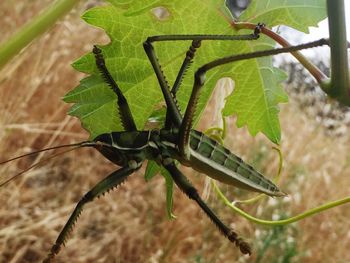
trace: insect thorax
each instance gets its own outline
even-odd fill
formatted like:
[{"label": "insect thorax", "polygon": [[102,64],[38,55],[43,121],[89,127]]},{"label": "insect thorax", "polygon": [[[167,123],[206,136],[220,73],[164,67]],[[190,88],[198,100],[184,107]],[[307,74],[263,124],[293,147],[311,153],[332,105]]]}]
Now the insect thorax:
[{"label": "insect thorax", "polygon": [[138,163],[143,162],[147,157],[147,149],[149,146],[150,131],[124,131],[122,132],[115,132],[102,134],[96,137],[94,140],[97,144],[95,147],[100,153],[112,162],[120,166],[125,166],[129,160],[134,160]]},{"label": "insect thorax", "polygon": [[162,130],[138,131],[128,131],[107,133],[97,136],[93,141],[97,143],[95,147],[100,153],[112,162],[120,166],[126,165],[130,160],[134,160],[138,163],[142,163],[145,159],[158,161],[160,155],[164,154],[165,152],[171,155],[175,154],[177,148],[176,143],[178,131],[176,130],[170,130],[160,129]]}]

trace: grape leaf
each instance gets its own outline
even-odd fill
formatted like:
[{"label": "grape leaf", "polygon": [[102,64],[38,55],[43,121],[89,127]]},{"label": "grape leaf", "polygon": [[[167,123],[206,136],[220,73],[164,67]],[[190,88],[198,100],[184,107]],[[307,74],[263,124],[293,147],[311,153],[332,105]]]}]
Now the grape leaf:
[{"label": "grape leaf", "polygon": [[167,210],[166,210],[168,218],[170,219],[174,219],[177,217],[172,213],[173,203],[173,189],[174,183],[168,171],[161,167],[154,161],[150,160],[151,161],[148,161],[147,167],[145,173],[145,180],[148,181],[150,180],[156,175],[160,172],[162,176],[163,176],[165,180],[166,190],[166,206]]},{"label": "grape leaf", "polygon": [[[138,129],[143,129],[150,116],[158,116],[160,111],[153,113],[159,102],[164,101],[154,73],[142,46],[148,36],[170,34],[238,34],[230,27],[225,15],[227,10],[221,10],[224,4],[223,0],[194,0],[190,1],[180,0],[175,1],[153,0],[138,1],[128,0],[109,0],[110,5],[90,9],[82,17],[87,23],[105,30],[112,42],[102,48],[108,69],[126,96]],[[262,132],[272,141],[277,144],[281,137],[278,116],[278,104],[287,101],[287,97],[280,85],[285,78],[285,73],[273,67],[271,58],[268,57],[237,62],[218,67],[207,72],[206,81],[197,107],[196,120],[200,117],[218,79],[226,76],[235,80],[235,91],[228,97],[224,110],[225,115],[238,114],[237,126],[247,125],[251,134]],[[67,94],[63,99],[68,103],[75,103],[68,113],[79,118],[84,128],[89,131],[91,140],[100,134],[123,130],[116,108],[116,96],[104,82],[97,71],[93,55],[89,53],[76,61],[73,65],[75,69],[90,75],[82,80],[79,86]],[[307,26],[316,24],[320,20],[325,17],[324,0],[310,1],[312,5],[297,0],[291,1],[279,1],[253,0],[250,6],[239,19],[246,21],[263,22],[270,26],[282,24],[292,26],[300,30],[306,30]],[[201,47],[197,52],[192,66],[187,72],[177,96],[180,109],[184,112],[192,87],[195,69],[208,62],[221,57],[264,49],[273,48],[274,43],[265,36],[256,41],[203,41]],[[155,50],[170,85],[175,79],[190,43],[183,40],[163,43],[154,43]],[[167,212],[169,217],[173,218],[172,210],[173,198],[172,200],[173,182],[168,174],[163,171],[162,174],[165,179],[167,191]],[[160,169],[155,162],[148,162],[145,179],[150,180]],[[161,6],[167,15],[160,19],[153,10]],[[299,16],[306,10],[313,15]],[[239,34],[252,32],[242,30]]]},{"label": "grape leaf", "polygon": [[309,33],[308,28],[311,26],[317,26],[317,23],[326,18],[326,0],[289,0],[285,1],[273,0],[261,0],[257,1],[253,1],[240,17],[241,21],[251,22],[255,23],[269,21],[268,23],[269,27],[281,25],[285,25],[306,33]]},{"label": "grape leaf", "polygon": [[[170,34],[238,34],[229,25],[221,10],[224,4],[222,0],[165,1],[161,0],[134,1],[130,0],[110,0],[111,4],[90,9],[82,17],[87,23],[105,30],[111,40],[110,44],[101,47],[109,70],[127,98],[138,129],[142,129],[159,102],[163,101],[160,89],[150,63],[143,49],[142,44],[148,36]],[[281,137],[278,116],[278,103],[287,102],[287,97],[279,84],[283,79],[280,71],[272,67],[271,58],[259,58],[229,64],[215,68],[207,73],[205,86],[202,91],[196,114],[197,121],[211,95],[216,82],[220,77],[231,77],[235,82],[235,90],[228,99],[224,109],[224,115],[238,114],[238,126],[247,125],[250,132],[254,135],[258,132],[263,132],[271,141],[278,143]],[[76,69],[91,75],[81,81],[80,85],[65,96],[64,100],[69,103],[75,103],[68,113],[80,119],[84,128],[90,132],[90,139],[100,134],[123,130],[116,109],[116,97],[98,74],[92,54],[90,53],[77,60],[72,66]],[[309,25],[313,25],[325,17],[325,0],[303,1],[271,1],[261,0],[252,2],[250,6],[239,19],[246,21],[263,22],[270,26],[282,24],[292,26],[304,32]],[[192,87],[195,69],[207,62],[224,56],[274,47],[272,41],[263,36],[258,41],[203,41],[201,48],[197,51],[193,66],[189,69],[177,96],[180,107],[184,112]],[[173,83],[189,45],[189,41],[154,43],[157,55],[170,85]],[[162,6],[169,14],[165,19],[158,19],[153,11],[156,6]],[[308,10],[308,16],[300,16],[301,10]],[[239,34],[252,33],[247,30],[241,30]]]}]

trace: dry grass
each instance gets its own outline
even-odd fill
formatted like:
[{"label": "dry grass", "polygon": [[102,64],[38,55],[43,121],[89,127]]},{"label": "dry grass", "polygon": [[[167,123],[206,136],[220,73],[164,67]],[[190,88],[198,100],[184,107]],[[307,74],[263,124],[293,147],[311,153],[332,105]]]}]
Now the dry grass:
[{"label": "dry grass", "polygon": [[[58,256],[56,262],[258,262],[350,262],[349,205],[345,205],[290,226],[273,229],[254,225],[232,213],[219,202],[214,195],[210,195],[208,202],[221,217],[254,244],[254,255],[249,259],[242,257],[230,243],[222,237],[197,206],[176,190],[175,197],[175,212],[177,219],[172,221],[167,220],[165,212],[165,195],[163,179],[159,176],[148,183],[144,183],[142,171],[133,176],[117,190],[93,202],[86,207],[65,247]],[[36,149],[85,139],[88,134],[81,129],[78,120],[65,116],[68,106],[59,99],[77,84],[82,75],[74,71],[68,64],[89,50],[93,44],[107,42],[103,33],[87,26],[78,18],[85,6],[81,5],[43,37],[34,43],[0,73],[0,155],[3,159]],[[28,173],[0,190],[0,262],[38,262],[44,258],[80,197],[106,174],[116,168],[93,151],[83,149],[78,152],[70,153]],[[327,138],[313,120],[307,119],[292,102],[282,107],[281,115],[283,131],[282,149],[285,157],[285,163],[281,188],[291,194],[283,201],[271,199],[245,209],[260,217],[269,218],[273,215],[289,216],[328,201],[349,195],[349,136],[338,138]],[[275,174],[278,161],[275,153],[269,149],[271,145],[262,135],[252,139],[244,129],[230,129],[230,136],[225,144],[247,160],[252,162],[266,174]],[[17,7],[10,1],[2,1],[0,5],[1,12],[0,25],[3,35],[7,36],[18,26],[50,1],[36,1]],[[0,168],[1,181],[41,158],[40,155]],[[184,169],[199,189],[205,189],[204,176],[190,175],[190,170]],[[243,198],[248,195],[236,189],[222,187],[230,194]],[[208,127],[208,118],[200,127]]]}]

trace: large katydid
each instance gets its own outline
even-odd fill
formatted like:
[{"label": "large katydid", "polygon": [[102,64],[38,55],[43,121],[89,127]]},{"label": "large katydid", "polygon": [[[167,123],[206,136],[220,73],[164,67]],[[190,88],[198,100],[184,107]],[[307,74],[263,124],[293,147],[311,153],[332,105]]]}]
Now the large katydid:
[{"label": "large katydid", "polygon": [[[93,50],[96,60],[96,65],[105,80],[117,95],[120,118],[125,131],[102,134],[92,140],[74,144],[55,147],[41,150],[43,151],[55,148],[70,147],[74,149],[82,147],[94,147],[108,159],[122,168],[110,174],[84,195],[77,205],[53,246],[45,262],[50,262],[59,251],[78,217],[84,205],[103,193],[123,182],[130,174],[139,169],[145,160],[153,160],[166,169],[180,189],[191,199],[195,201],[219,229],[229,240],[237,245],[244,254],[251,254],[251,247],[244,241],[231,229],[222,222],[200,197],[196,190],[176,166],[176,160],[182,164],[194,168],[221,182],[254,191],[264,193],[270,196],[283,196],[284,194],[276,185],[227,149],[200,132],[192,129],[192,122],[200,90],[205,80],[205,72],[214,67],[239,60],[277,54],[327,44],[326,40],[322,40],[299,46],[263,51],[227,57],[213,61],[200,68],[195,72],[193,90],[183,118],[176,103],[176,94],[184,74],[194,57],[196,51],[200,46],[201,41],[208,40],[257,40],[262,26],[259,23],[253,33],[248,35],[170,35],[149,37],[144,43],[144,47],[158,79],[167,107],[166,118],[164,128],[147,131],[138,131],[126,99],[112,77],[105,64],[101,49],[95,46]],[[187,41],[192,41],[172,89],[170,89],[158,62],[152,43],[156,41]],[[1,187],[12,179],[0,184]],[[14,158],[0,164],[13,160]]]}]

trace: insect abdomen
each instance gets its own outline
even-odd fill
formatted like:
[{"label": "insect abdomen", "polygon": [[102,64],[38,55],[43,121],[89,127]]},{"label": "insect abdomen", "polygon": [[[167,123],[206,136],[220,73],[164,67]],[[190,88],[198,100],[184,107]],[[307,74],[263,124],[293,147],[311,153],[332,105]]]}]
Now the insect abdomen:
[{"label": "insect abdomen", "polygon": [[191,159],[192,167],[197,170],[204,173],[213,178],[224,183],[237,186],[238,187],[254,191],[261,192],[273,196],[279,196],[286,195],[280,191],[276,185],[240,158],[218,143],[202,133],[194,130],[192,130],[190,143],[191,153]]}]

